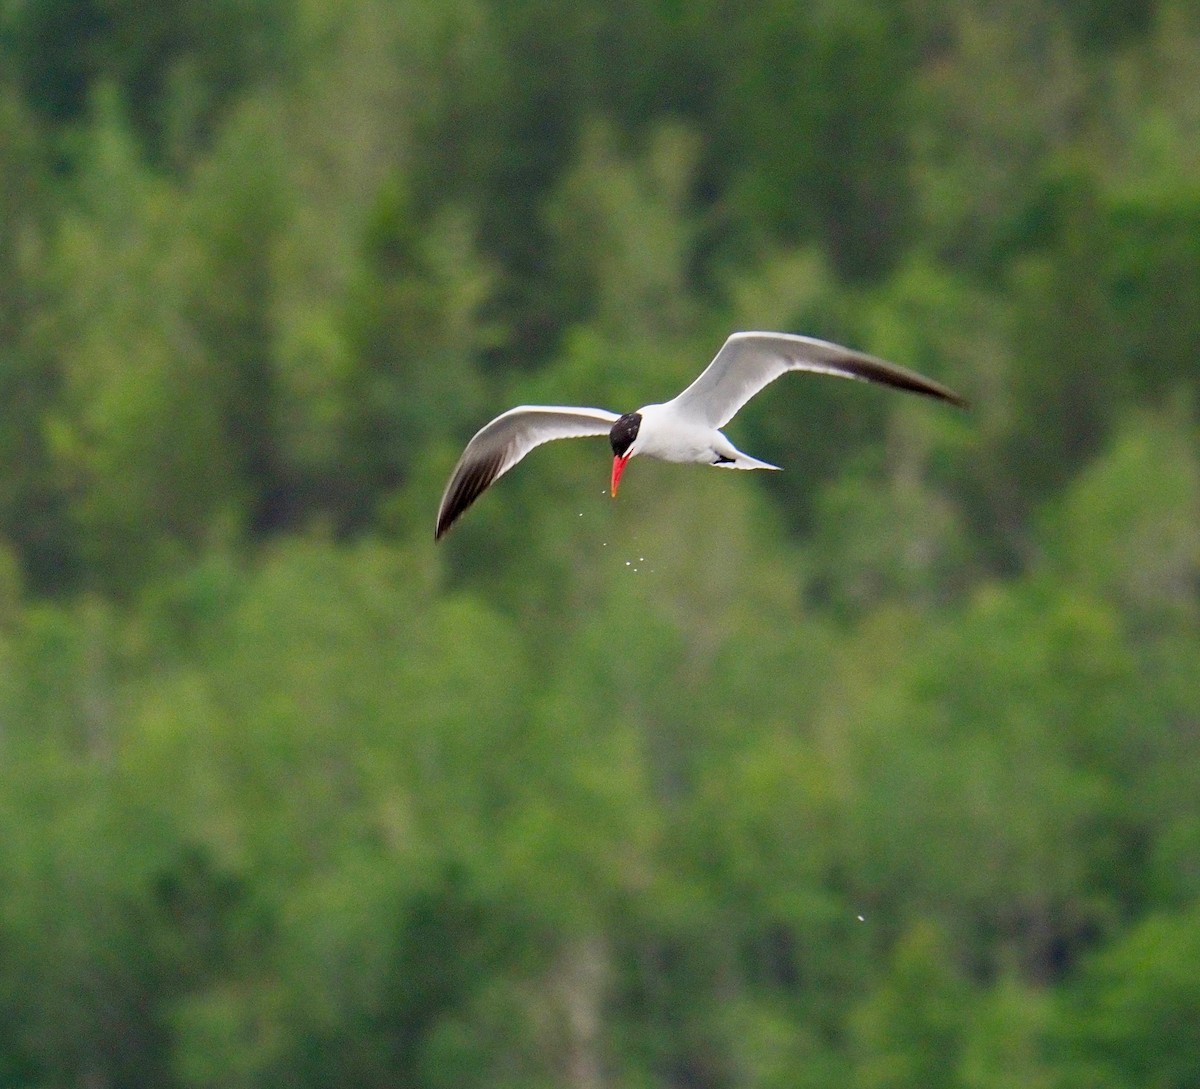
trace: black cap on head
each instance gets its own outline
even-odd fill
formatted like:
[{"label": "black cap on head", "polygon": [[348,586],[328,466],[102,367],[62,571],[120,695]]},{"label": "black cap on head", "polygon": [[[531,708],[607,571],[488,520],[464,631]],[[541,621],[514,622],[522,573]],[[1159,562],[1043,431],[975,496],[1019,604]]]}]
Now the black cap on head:
[{"label": "black cap on head", "polygon": [[615,456],[624,457],[637,436],[642,419],[641,415],[635,411],[623,415],[614,423],[610,431],[610,442]]}]

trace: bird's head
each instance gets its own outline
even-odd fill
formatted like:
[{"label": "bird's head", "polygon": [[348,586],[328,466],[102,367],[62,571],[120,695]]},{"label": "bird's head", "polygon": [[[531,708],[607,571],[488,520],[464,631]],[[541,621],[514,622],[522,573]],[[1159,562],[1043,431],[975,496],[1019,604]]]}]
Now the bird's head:
[{"label": "bird's head", "polygon": [[616,496],[620,478],[628,461],[635,454],[634,447],[642,421],[641,413],[631,412],[623,415],[614,423],[610,431],[610,441],[614,454],[610,493]]}]

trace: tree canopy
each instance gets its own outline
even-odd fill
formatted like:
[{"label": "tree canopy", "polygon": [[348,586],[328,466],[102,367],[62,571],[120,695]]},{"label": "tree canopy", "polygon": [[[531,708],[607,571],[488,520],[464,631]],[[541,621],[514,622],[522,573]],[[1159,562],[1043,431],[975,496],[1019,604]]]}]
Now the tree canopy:
[{"label": "tree canopy", "polygon": [[[1200,1075],[1200,189],[1200,17],[1190,0],[843,1],[701,0],[226,0],[213,4],[40,0],[0,10],[0,1089],[452,1086],[705,1089],[1193,1089]],[[698,373],[731,330],[797,331],[844,342],[934,376],[972,399],[969,414],[857,384],[788,376],[748,405],[728,429],[740,447],[788,471],[733,475],[636,462],[612,503],[603,442],[553,443],[519,466],[435,547],[436,499],[464,441],[514,403],[599,404],[622,412],[670,396]]]}]

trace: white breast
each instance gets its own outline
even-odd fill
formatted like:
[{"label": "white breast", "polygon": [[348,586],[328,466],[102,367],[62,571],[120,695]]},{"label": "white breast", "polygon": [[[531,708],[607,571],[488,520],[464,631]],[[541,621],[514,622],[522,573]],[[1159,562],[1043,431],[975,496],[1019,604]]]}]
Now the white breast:
[{"label": "white breast", "polygon": [[676,412],[670,404],[651,404],[639,409],[642,421],[632,452],[638,455],[675,463],[711,463],[716,456],[714,452],[722,438],[717,431],[691,416]]}]

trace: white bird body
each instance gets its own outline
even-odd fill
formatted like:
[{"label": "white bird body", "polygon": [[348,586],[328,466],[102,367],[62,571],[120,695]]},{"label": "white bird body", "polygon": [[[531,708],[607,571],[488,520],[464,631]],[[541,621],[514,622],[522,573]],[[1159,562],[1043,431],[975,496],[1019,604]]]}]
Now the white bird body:
[{"label": "white bird body", "polygon": [[627,452],[628,456],[644,456],[668,462],[709,464],[724,468],[747,469],[778,469],[778,467],[751,457],[738,450],[722,432],[687,412],[679,410],[676,399],[665,403],[646,405],[636,411],[642,421],[637,435]]},{"label": "white bird body", "polygon": [[740,331],[731,335],[708,367],[680,394],[668,402],[651,404],[621,416],[605,409],[564,406],[522,406],[506,411],[479,430],[466,446],[448,482],[439,507],[435,537],[440,538],[484,490],[538,446],[555,439],[608,435],[614,454],[611,488],[614,497],[626,463],[636,455],[670,462],[707,464],[730,469],[779,469],[737,450],[721,430],[750,398],[788,371],[799,370],[879,383],[940,399],[965,408],[966,401],[948,388],[907,369],[826,341],[790,334]]}]

